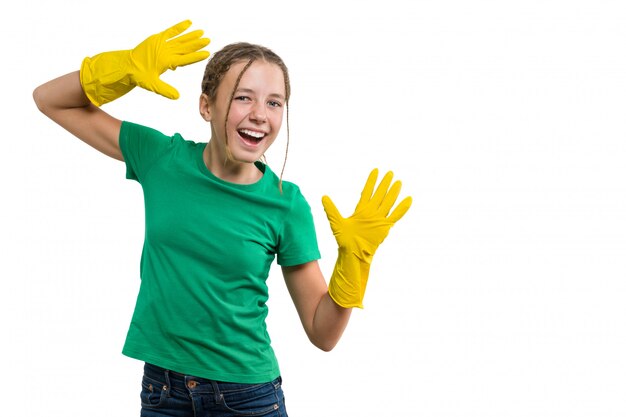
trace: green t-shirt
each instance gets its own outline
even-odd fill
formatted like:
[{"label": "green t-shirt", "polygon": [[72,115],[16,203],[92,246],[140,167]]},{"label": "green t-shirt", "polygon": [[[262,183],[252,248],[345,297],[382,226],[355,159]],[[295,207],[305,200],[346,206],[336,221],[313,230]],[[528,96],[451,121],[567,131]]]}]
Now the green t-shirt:
[{"label": "green t-shirt", "polygon": [[283,181],[281,195],[277,177],[264,163],[255,164],[263,173],[262,179],[250,185],[228,183],[214,176],[205,165],[202,156],[206,144],[184,140],[179,133],[171,137],[149,128],[124,121],[120,133],[120,144],[127,167],[126,177],[138,181],[143,188],[145,207],[145,238],[140,266],[141,284],[134,312],[123,351],[125,355],[182,373],[225,382],[252,383],[268,382],[279,376],[279,369],[266,328],[268,291],[266,280],[274,258],[282,266],[296,265],[319,259],[319,251],[310,207],[296,185]]}]

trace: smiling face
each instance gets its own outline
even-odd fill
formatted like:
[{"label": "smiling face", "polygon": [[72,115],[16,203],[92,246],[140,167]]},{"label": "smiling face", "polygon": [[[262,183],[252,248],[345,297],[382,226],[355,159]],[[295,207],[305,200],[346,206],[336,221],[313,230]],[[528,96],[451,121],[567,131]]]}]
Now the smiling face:
[{"label": "smiling face", "polygon": [[285,82],[283,71],[278,65],[260,60],[252,62],[242,75],[237,85],[237,80],[248,62],[242,61],[233,64],[223,77],[217,89],[215,99],[211,100],[208,95],[202,94],[200,101],[200,111],[204,119],[211,122],[212,130],[212,138],[209,144],[211,156],[210,160],[219,161],[227,161],[226,165],[238,170],[250,169],[240,165],[246,164],[255,169],[252,163],[260,159],[277,137],[282,123],[283,113],[286,102]]}]

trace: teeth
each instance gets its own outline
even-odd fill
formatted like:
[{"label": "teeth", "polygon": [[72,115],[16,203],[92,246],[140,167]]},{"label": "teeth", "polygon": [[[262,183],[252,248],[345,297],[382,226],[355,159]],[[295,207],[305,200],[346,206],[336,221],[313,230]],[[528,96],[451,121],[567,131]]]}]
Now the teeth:
[{"label": "teeth", "polygon": [[265,134],[261,132],[257,132],[246,129],[241,129],[240,132],[253,137],[259,139],[265,136]]}]

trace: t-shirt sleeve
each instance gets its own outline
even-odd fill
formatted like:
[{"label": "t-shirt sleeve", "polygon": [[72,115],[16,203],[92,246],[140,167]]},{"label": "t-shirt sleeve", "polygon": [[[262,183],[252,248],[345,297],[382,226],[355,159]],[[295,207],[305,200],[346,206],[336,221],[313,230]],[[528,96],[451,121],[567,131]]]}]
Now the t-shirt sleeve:
[{"label": "t-shirt sleeve", "polygon": [[314,222],[310,206],[299,190],[297,190],[290,210],[286,216],[279,242],[277,257],[277,263],[282,266],[290,266],[297,265],[320,259],[320,254],[318,246]]},{"label": "t-shirt sleeve", "polygon": [[126,166],[126,178],[135,180],[141,182],[145,174],[159,157],[163,155],[171,146],[173,138],[162,133],[154,129],[126,121],[122,121],[119,139],[120,148],[122,152]]}]

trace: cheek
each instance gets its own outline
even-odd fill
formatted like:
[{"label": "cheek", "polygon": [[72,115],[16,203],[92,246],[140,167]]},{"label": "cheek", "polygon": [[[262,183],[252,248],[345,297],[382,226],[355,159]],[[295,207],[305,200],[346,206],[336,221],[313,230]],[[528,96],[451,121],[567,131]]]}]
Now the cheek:
[{"label": "cheek", "polygon": [[241,108],[241,106],[240,106],[235,105],[231,106],[230,111],[228,115],[228,124],[229,128],[236,128],[246,116],[245,110]]},{"label": "cheek", "polygon": [[272,114],[272,123],[276,129],[280,128],[282,124],[283,118],[283,111],[281,110],[282,111],[278,111],[274,114]]}]

